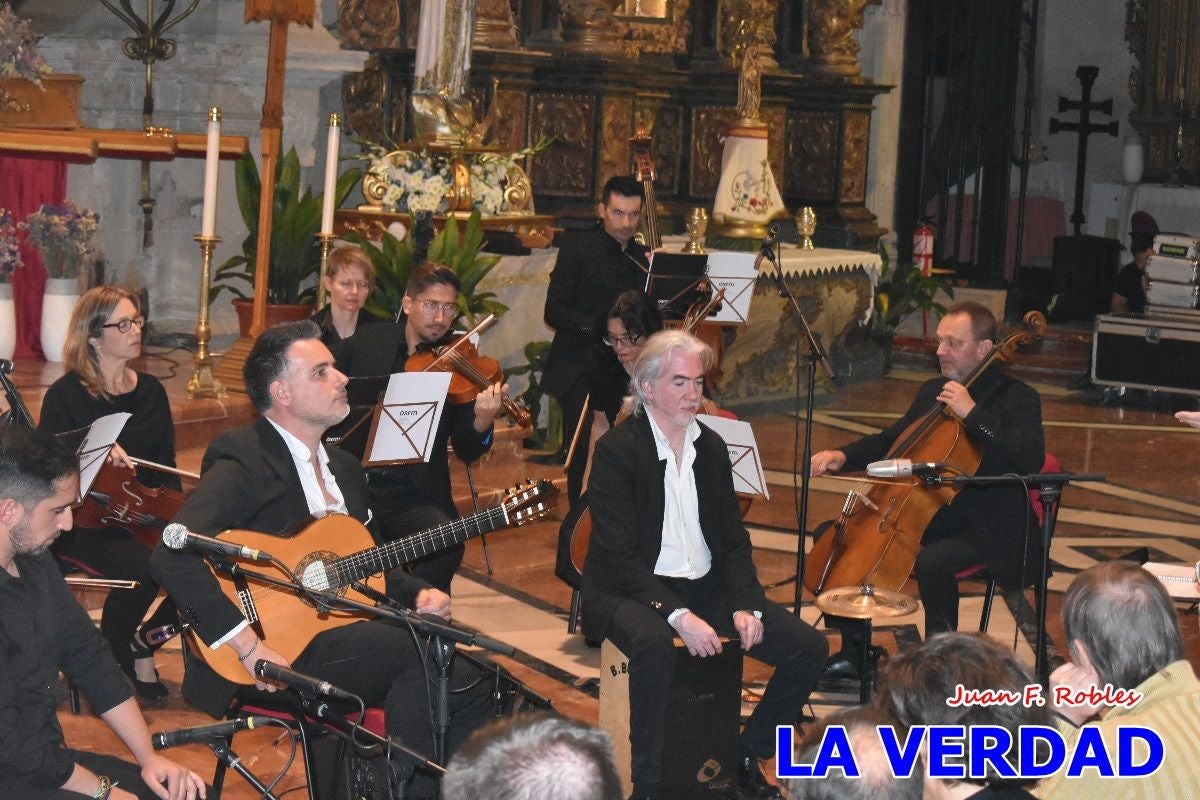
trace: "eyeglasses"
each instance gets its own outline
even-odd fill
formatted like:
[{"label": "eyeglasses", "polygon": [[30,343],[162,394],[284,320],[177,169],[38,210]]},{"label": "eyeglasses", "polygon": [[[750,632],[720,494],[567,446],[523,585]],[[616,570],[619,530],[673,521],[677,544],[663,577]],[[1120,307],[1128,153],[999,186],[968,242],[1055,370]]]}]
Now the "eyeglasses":
[{"label": "eyeglasses", "polygon": [[426,314],[433,315],[440,311],[447,316],[451,316],[457,314],[459,306],[455,303],[441,303],[430,300],[424,301],[416,301]]},{"label": "eyeglasses", "polygon": [[363,281],[356,281],[348,279],[344,280],[336,281],[335,284],[337,286],[342,290],[347,292],[354,288],[356,288],[364,292],[370,291],[370,283]]},{"label": "eyeglasses", "polygon": [[138,317],[133,319],[125,318],[113,323],[108,323],[101,326],[103,328],[115,328],[121,333],[128,333],[132,326],[136,325],[140,330],[145,328],[146,320],[144,317]]},{"label": "eyeglasses", "polygon": [[606,335],[602,338],[603,344],[613,347],[620,345],[632,347],[637,345],[643,336],[632,334],[617,336]]},{"label": "eyeglasses", "polygon": [[957,350],[961,348],[968,342],[981,341],[978,339],[960,339],[952,337],[942,338],[938,337],[935,341],[938,348],[944,346],[950,350]]}]

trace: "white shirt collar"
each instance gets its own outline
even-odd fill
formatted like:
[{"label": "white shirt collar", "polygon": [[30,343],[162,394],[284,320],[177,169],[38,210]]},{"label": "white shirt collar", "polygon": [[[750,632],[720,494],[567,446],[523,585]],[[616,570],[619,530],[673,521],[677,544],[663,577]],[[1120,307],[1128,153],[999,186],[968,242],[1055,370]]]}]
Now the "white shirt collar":
[{"label": "white shirt collar", "polygon": [[[666,436],[655,420],[652,412],[648,409],[643,409],[646,417],[649,422],[656,446],[659,459],[666,460],[668,456],[674,458],[674,452]],[[685,431],[685,449],[699,437],[701,430],[698,422],[693,418]]]},{"label": "white shirt collar", "polygon": [[[312,452],[304,443],[269,417],[264,417],[282,437],[286,446],[292,455],[294,459],[305,462],[311,461]],[[319,445],[317,456],[320,466],[326,469],[329,462],[329,457],[324,447]]]}]

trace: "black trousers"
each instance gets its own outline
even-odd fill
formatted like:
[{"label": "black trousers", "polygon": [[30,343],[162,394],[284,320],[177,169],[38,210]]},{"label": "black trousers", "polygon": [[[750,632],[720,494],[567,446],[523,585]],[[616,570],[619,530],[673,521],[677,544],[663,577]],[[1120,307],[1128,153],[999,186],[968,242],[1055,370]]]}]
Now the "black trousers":
[{"label": "black trousers", "polygon": [[[158,796],[143,782],[138,765],[113,756],[81,751],[70,751],[74,757],[75,762],[84,766],[98,775],[104,775],[119,784],[118,789],[132,793],[141,800],[158,800]],[[6,779],[0,786],[0,797],[27,800],[81,800],[89,796],[60,789],[45,790],[22,782],[10,782]]]},{"label": "black trousers", "polygon": [[[319,634],[294,661],[293,668],[297,671],[318,678],[360,696],[368,707],[384,707],[387,733],[422,754],[432,758],[434,751],[434,733],[435,667],[425,658],[427,641],[414,637],[407,627],[388,621],[367,621],[339,627]],[[451,723],[447,738],[447,752],[452,753],[472,732],[486,721],[492,709],[491,687],[474,664],[456,658],[452,667],[450,703]],[[239,690],[238,695],[243,701],[273,703],[284,699],[249,687]],[[411,793],[413,797],[432,796],[432,778],[417,776]]]},{"label": "black trousers", "polygon": [[[587,446],[589,439],[593,410],[589,408],[579,434],[579,440],[571,463],[566,470],[569,505],[575,506],[584,491],[583,480],[587,462]],[[581,379],[576,382],[565,394],[556,397],[563,414],[563,453],[568,450],[584,410],[584,402],[588,395],[586,381]]]},{"label": "black trousers", "polygon": [[[629,657],[631,772],[636,794],[653,793],[661,782],[667,696],[673,677],[675,632],[660,613],[637,601],[625,600],[616,609],[607,636]],[[827,654],[827,645],[824,635],[777,604],[768,602],[763,609],[764,639],[747,654],[776,668],[761,700],[747,722],[741,736],[743,754],[766,758],[774,755],[776,725],[794,724],[822,672]],[[712,573],[698,580],[659,578],[683,599],[689,609],[705,620],[722,636],[736,636],[730,609],[720,582]]]},{"label": "black trousers", "polygon": [[[51,549],[57,557],[76,561],[103,578],[138,581],[135,589],[112,589],[104,602],[100,628],[117,661],[127,673],[131,673],[135,653],[132,649],[139,626],[159,593],[159,585],[151,576],[149,566],[151,551],[127,530],[114,527],[101,529],[77,528],[60,536]],[[179,618],[174,604],[168,597],[147,623],[147,629],[176,622]],[[138,656],[150,655],[143,651]]]},{"label": "black trousers", "polygon": [[960,593],[955,574],[969,567],[986,561],[984,550],[978,543],[978,537],[969,517],[951,504],[935,514],[924,533],[913,571],[919,584],[919,595],[924,609],[926,638],[939,633],[957,630]]}]

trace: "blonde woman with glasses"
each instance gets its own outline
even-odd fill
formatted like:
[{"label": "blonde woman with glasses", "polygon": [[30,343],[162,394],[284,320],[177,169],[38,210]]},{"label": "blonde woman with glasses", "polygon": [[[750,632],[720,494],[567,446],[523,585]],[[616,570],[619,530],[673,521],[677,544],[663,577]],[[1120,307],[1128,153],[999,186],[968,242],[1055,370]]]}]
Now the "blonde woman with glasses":
[{"label": "blonde woman with glasses", "polygon": [[[38,428],[56,434],[87,427],[98,418],[121,411],[131,413],[109,457],[110,467],[134,470],[132,458],[175,467],[175,439],[170,406],[163,386],[154,376],[135,370],[129,363],[141,355],[141,341],[145,320],[137,295],[119,286],[97,286],[83,295],[72,313],[64,354],[66,373],[46,390]],[[106,599],[100,629],[141,700],[163,700],[169,693],[157,676],[152,655],[153,646],[141,634],[178,622],[174,605],[166,600],[139,631],[139,627],[160,589],[149,574],[149,550],[124,528],[109,527],[102,529],[75,528],[60,537],[51,550],[58,557],[107,579],[137,580],[137,588],[112,590]],[[179,478],[166,472],[138,467],[137,480],[147,487],[180,489]]]}]

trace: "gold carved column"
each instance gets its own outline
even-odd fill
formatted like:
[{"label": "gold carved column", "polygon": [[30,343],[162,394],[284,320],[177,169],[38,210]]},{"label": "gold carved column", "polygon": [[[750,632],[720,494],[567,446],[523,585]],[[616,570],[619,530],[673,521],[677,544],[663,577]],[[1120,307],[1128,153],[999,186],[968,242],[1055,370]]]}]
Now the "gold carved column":
[{"label": "gold carved column", "polygon": [[827,75],[848,78],[859,77],[861,69],[858,57],[860,48],[853,34],[854,30],[862,27],[864,7],[872,0],[810,0],[808,40],[810,55],[810,61],[817,70]]}]

